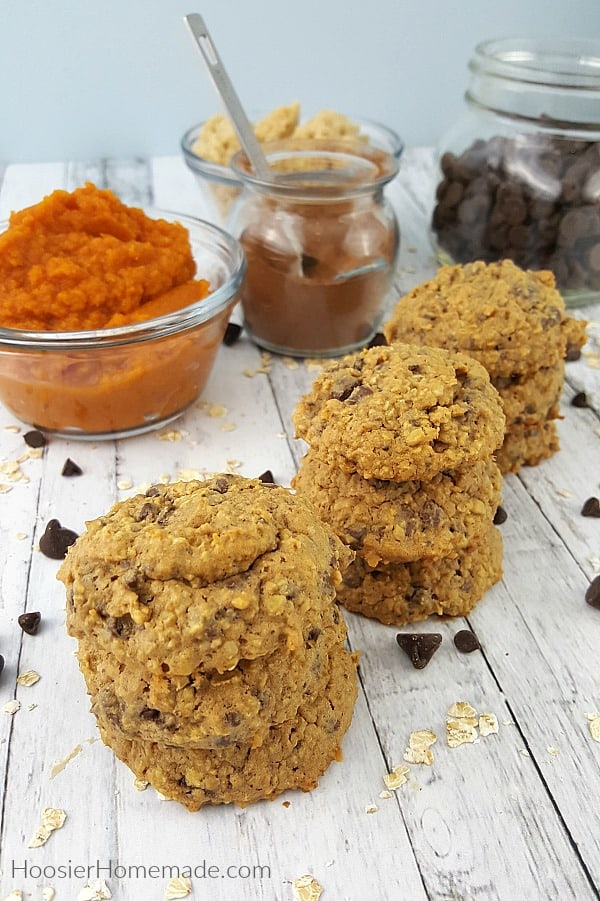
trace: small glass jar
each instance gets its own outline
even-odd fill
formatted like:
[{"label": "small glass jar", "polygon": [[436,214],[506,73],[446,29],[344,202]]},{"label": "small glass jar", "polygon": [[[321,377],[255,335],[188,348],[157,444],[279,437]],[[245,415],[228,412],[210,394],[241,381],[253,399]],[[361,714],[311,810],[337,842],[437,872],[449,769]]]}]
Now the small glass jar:
[{"label": "small glass jar", "polygon": [[395,214],[384,195],[384,186],[398,173],[399,158],[365,142],[300,141],[288,140],[264,146],[273,177],[269,182],[255,177],[244,154],[238,152],[231,165],[245,187],[232,211],[228,228],[239,240],[246,255],[247,269],[241,295],[244,324],[253,341],[267,350],[292,356],[328,357],[348,353],[369,342],[377,330],[383,314],[385,297],[390,290],[399,246],[399,231]]},{"label": "small glass jar", "polygon": [[543,40],[522,38],[494,40],[477,45],[469,65],[471,76],[465,96],[467,111],[444,137],[439,148],[434,209],[432,219],[432,237],[440,263],[462,263],[479,259],[489,262],[508,257],[524,269],[551,269],[568,306],[578,306],[600,300],[600,40]]}]

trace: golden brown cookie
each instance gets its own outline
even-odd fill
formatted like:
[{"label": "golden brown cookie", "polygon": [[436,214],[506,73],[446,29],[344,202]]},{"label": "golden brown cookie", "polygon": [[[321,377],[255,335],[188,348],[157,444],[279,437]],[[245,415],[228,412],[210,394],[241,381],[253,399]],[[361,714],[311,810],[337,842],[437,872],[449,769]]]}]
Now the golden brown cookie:
[{"label": "golden brown cookie", "polygon": [[124,666],[102,648],[99,652],[91,639],[80,639],[78,654],[79,664],[92,699],[92,709],[96,716],[117,725],[124,736],[176,747],[193,748],[223,748],[238,742],[258,748],[268,736],[271,727],[295,716],[300,705],[324,691],[329,674],[329,658],[334,649],[343,645],[347,630],[337,606],[332,603],[316,622],[305,624],[303,645],[290,653],[274,652],[270,655],[252,660],[241,660],[233,670],[223,674],[197,670],[186,676],[173,676],[169,673],[149,673],[147,669],[135,661]]},{"label": "golden brown cookie", "polygon": [[486,540],[478,546],[464,549],[458,556],[434,560],[426,560],[403,564],[381,564],[375,568],[369,567],[359,555],[345,573],[343,582],[338,591],[338,599],[347,609],[376,619],[386,624],[399,625],[425,619],[432,615],[464,616],[471,611],[487,590],[502,577],[502,539],[498,529],[490,524]]},{"label": "golden brown cookie", "polygon": [[513,425],[532,425],[548,419],[556,419],[560,414],[560,402],[564,379],[564,361],[560,360],[551,367],[543,367],[528,375],[519,375],[515,374],[511,377],[495,377],[492,373],[491,381],[500,394],[506,419],[506,431],[511,430]]},{"label": "golden brown cookie", "polygon": [[358,658],[339,646],[332,652],[328,679],[322,694],[300,705],[296,716],[271,728],[266,740],[259,748],[250,749],[245,745],[234,745],[218,750],[187,749],[168,747],[150,742],[125,737],[116,724],[101,716],[98,721],[102,739],[133,772],[138,778],[149,782],[164,795],[180,802],[193,812],[206,804],[234,803],[242,807],[262,799],[272,799],[287,789],[311,790],[333,760],[341,760],[341,740],[350,723],[357,692],[356,667]]},{"label": "golden brown cookie", "polygon": [[471,544],[486,530],[500,502],[502,479],[499,468],[492,460],[478,461],[454,470],[442,471],[429,480],[396,482],[362,478],[356,473],[348,473],[322,463],[310,449],[292,482],[293,487],[312,502],[322,519],[328,523],[345,544],[357,552],[368,565],[376,566],[381,562],[406,562],[431,557],[443,557]]},{"label": "golden brown cookie", "polygon": [[454,351],[461,351],[479,360],[493,377],[532,373],[543,367],[553,366],[564,357],[567,341],[565,304],[556,287],[553,274],[548,271],[524,271],[509,260],[486,264],[481,261],[460,265],[442,267],[434,278],[417,286],[399,301],[384,329],[388,343],[398,341],[445,347]]},{"label": "golden brown cookie", "polygon": [[535,466],[558,451],[560,447],[556,425],[552,420],[531,425],[514,425],[507,431],[503,445],[496,453],[496,460],[503,474],[511,472],[518,472],[522,466]]},{"label": "golden brown cookie", "polygon": [[57,575],[67,586],[67,628],[75,638],[90,638],[124,664],[136,660],[151,673],[169,672],[173,676],[186,676],[198,670],[225,673],[234,669],[241,660],[257,659],[278,650],[290,652],[303,645],[305,623],[315,621],[333,599],[340,574],[351,554],[318,518],[308,502],[285,489],[237,476],[222,475],[204,482],[183,482],[157,487],[113,506],[109,513],[87,524],[86,531],[70,550]]},{"label": "golden brown cookie", "polygon": [[315,381],[311,391],[300,400],[293,417],[298,436],[307,441],[317,456],[329,465],[370,478],[400,481],[429,478],[437,473],[491,456],[502,441],[505,421],[500,399],[483,366],[469,357],[441,349],[396,343],[390,346],[374,347],[335,361],[324,368]]}]

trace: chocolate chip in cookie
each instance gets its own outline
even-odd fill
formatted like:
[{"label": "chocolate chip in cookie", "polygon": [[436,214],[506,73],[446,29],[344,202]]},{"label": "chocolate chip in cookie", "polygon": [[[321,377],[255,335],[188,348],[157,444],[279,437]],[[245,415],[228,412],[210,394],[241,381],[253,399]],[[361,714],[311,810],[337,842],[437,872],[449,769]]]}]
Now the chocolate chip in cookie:
[{"label": "chocolate chip in cookie", "polygon": [[77,540],[78,536],[74,531],[63,527],[57,519],[53,519],[48,522],[44,533],[40,539],[39,545],[40,549],[44,555],[52,559],[64,559],[66,555],[68,548]]},{"label": "chocolate chip in cookie", "polygon": [[398,633],[396,637],[396,641],[409,657],[414,667],[418,669],[422,669],[427,665],[442,642],[442,635],[438,633]]}]

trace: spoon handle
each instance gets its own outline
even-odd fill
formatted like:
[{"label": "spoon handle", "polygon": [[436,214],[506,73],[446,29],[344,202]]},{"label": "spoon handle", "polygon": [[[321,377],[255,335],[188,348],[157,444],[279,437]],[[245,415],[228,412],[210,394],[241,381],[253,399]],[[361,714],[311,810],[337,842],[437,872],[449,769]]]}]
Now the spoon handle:
[{"label": "spoon handle", "polygon": [[272,173],[259,143],[255,135],[210,35],[203,18],[200,14],[192,13],[183,17],[203,57],[212,80],[224,104],[242,146],[248,157],[257,176],[266,181],[272,181]]}]

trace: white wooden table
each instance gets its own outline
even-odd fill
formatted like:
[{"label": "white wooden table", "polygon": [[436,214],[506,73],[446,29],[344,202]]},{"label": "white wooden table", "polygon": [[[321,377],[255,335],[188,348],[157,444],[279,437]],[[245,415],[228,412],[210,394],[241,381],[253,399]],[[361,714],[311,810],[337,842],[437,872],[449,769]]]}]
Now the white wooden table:
[{"label": "white wooden table", "polygon": [[[600,711],[600,612],[584,602],[585,589],[600,569],[600,519],[581,517],[582,502],[600,492],[600,327],[595,324],[583,358],[568,365],[559,432],[563,449],[551,459],[505,480],[505,574],[468,619],[483,647],[471,655],[458,654],[452,640],[464,620],[417,624],[416,631],[442,631],[443,644],[425,670],[415,670],[395,642],[396,629],[348,614],[351,646],[361,650],[360,693],[341,764],[333,763],[313,793],[294,793],[241,810],[228,806],[190,814],[176,803],[162,801],[154,790],[136,791],[131,774],[100,742],[75,657],[75,642],[65,635],[63,586],[54,579],[58,565],[36,549],[41,533],[51,517],[75,531],[142,484],[178,478],[182,470],[235,471],[253,477],[270,468],[277,482],[288,485],[303,449],[293,437],[291,411],[315,375],[305,364],[275,358],[263,368],[259,351],[245,340],[222,349],[202,401],[176,423],[180,440],[161,440],[161,432],[120,441],[89,443],[52,439],[40,457],[28,456],[22,434],[28,429],[0,407],[1,519],[0,552],[0,652],[7,660],[0,681],[0,782],[3,786],[0,900],[20,888],[26,898],[41,899],[43,886],[53,886],[57,900],[77,899],[88,880],[103,879],[118,901],[162,899],[173,868],[195,868],[192,898],[226,901],[292,899],[294,879],[311,873],[323,888],[323,901],[419,901],[423,899],[597,899],[600,895],[600,744],[592,739],[587,714]],[[179,158],[10,166],[0,173],[0,216],[34,202],[57,187],[73,188],[87,180],[113,188],[124,201],[211,217],[205,198]],[[431,151],[408,150],[390,194],[398,210],[403,238],[397,283],[399,295],[435,272],[435,263],[426,237]],[[461,699],[498,716],[499,733],[452,749],[445,741],[445,712]],[[437,733],[433,766],[411,766],[409,783],[382,799],[383,775],[401,762],[410,732],[426,728]],[[44,807],[64,809],[68,818],[41,848],[28,848]],[[25,610],[42,612],[39,634],[23,635],[16,618]],[[82,466],[83,476],[65,479],[60,471],[67,456]],[[17,685],[16,675],[33,668],[42,678],[32,687]],[[569,398],[584,389],[593,408],[573,408]],[[578,313],[600,321],[600,305]],[[15,697],[22,706],[13,714],[1,711]]]}]

